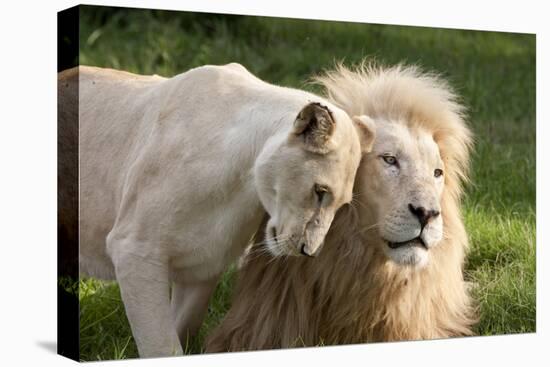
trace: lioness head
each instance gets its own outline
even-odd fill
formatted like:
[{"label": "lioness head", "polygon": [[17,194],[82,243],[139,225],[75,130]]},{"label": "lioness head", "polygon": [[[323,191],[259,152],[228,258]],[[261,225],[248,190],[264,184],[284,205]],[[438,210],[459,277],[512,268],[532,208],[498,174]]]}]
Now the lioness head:
[{"label": "lioness head", "polygon": [[319,103],[309,103],[296,116],[292,129],[278,139],[274,139],[262,152],[255,167],[256,186],[262,203],[270,217],[266,227],[265,241],[268,249],[273,255],[298,255],[315,256],[322,244],[336,212],[342,205],[351,202],[353,185],[357,169],[363,152],[370,151],[374,137],[374,124],[365,116],[350,118],[346,113],[335,107],[328,107]]}]

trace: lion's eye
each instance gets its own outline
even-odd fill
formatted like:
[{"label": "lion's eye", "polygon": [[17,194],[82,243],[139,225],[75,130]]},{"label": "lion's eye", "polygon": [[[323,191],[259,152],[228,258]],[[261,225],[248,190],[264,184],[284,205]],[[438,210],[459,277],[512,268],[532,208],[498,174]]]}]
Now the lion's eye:
[{"label": "lion's eye", "polygon": [[325,194],[329,192],[329,188],[323,185],[315,184],[314,189],[315,193],[317,196],[319,203],[320,203],[323,201]]},{"label": "lion's eye", "polygon": [[390,165],[395,165],[397,164],[397,160],[395,156],[385,155],[383,155],[382,158],[385,162],[386,163]]},{"label": "lion's eye", "polygon": [[442,176],[443,174],[443,170],[439,169],[435,169],[434,172],[434,177],[437,177],[435,178]]}]

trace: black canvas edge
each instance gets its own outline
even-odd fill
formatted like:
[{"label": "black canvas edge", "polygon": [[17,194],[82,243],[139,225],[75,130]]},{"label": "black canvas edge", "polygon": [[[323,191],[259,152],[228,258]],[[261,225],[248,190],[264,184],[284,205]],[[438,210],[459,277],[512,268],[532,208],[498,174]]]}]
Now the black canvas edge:
[{"label": "black canvas edge", "polygon": [[[78,194],[79,190],[78,183],[79,172],[78,167],[79,158],[78,153],[78,69],[73,70],[76,74],[76,83],[66,83],[59,77],[61,72],[77,67],[79,63],[79,27],[80,5],[57,12],[57,37],[58,107],[57,111],[58,121],[57,131],[58,187],[57,272],[57,354],[79,362],[79,310],[78,289],[79,271],[78,266],[79,232],[78,223],[79,205]],[[75,103],[60,105],[60,99],[65,93],[71,93],[76,96]]]}]

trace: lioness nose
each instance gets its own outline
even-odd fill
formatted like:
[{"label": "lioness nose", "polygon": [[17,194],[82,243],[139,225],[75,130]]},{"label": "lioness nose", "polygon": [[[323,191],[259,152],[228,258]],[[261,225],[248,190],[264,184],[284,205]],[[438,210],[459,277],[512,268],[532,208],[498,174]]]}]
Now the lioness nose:
[{"label": "lioness nose", "polygon": [[306,244],[304,243],[302,243],[300,252],[302,253],[300,254],[310,257],[314,257],[314,255],[312,254],[308,254],[306,251]]},{"label": "lioness nose", "polygon": [[435,210],[427,210],[425,207],[421,206],[416,207],[413,205],[409,203],[408,206],[409,210],[417,217],[420,223],[422,228],[428,223],[430,219],[437,217],[440,213],[439,211]]}]

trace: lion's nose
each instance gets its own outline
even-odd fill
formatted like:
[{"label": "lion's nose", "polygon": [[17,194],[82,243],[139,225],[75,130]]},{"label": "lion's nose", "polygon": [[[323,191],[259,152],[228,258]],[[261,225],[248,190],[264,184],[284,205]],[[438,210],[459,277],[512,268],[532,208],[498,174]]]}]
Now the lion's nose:
[{"label": "lion's nose", "polygon": [[437,217],[440,213],[439,211],[435,210],[427,210],[425,207],[421,206],[416,207],[412,204],[408,203],[408,207],[412,214],[416,216],[418,219],[420,223],[422,228],[425,227],[428,222],[433,218]]}]

